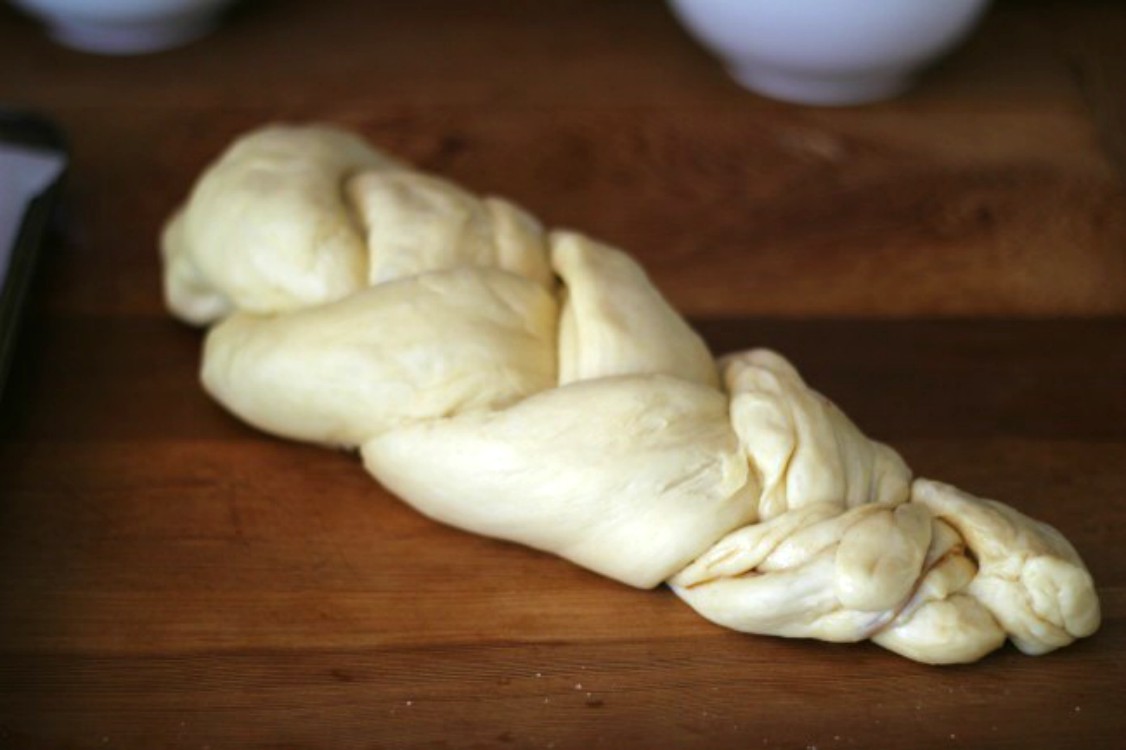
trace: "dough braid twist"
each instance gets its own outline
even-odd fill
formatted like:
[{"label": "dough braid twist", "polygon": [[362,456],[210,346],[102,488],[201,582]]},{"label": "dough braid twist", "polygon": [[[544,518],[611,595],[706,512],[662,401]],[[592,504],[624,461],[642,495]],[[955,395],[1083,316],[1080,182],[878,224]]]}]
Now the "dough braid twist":
[{"label": "dough braid twist", "polygon": [[331,128],[274,126],[243,136],[205,173],[163,234],[166,302],[177,317],[209,329],[201,374],[206,390],[236,415],[267,432],[304,441],[359,449],[365,466],[378,480],[424,514],[460,528],[545,550],[635,587],[665,583],[706,618],[741,631],[844,642],[867,639],[920,662],[944,663],[973,661],[1009,639],[1030,655],[1050,651],[1097,630],[1100,610],[1092,579],[1074,549],[1058,532],[1005,506],[926,479],[916,479],[893,449],[865,437],[833,404],[807,386],[785,358],[758,349],[714,360],[706,346],[656,290],[630,256],[573,232],[546,232],[532,216],[500,198],[481,198],[383,156],[352,135]]}]

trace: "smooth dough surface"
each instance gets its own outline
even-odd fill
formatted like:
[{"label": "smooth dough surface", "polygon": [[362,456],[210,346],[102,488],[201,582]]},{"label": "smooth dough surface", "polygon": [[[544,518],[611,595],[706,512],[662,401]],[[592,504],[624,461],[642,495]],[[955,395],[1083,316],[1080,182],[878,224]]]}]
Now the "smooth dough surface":
[{"label": "smooth dough surface", "polygon": [[638,587],[653,587],[689,562],[728,529],[749,519],[757,486],[739,449],[738,442],[725,417],[726,399],[713,389],[663,375],[607,377],[548,390],[501,411],[475,413],[421,423],[384,433],[361,446],[365,465],[384,484],[426,514],[464,529],[553,552],[599,573]]},{"label": "smooth dough surface", "polygon": [[238,140],[202,175],[185,207],[176,212],[162,237],[166,298],[172,311],[189,322],[208,324],[239,310],[261,314],[294,310],[342,298],[364,286],[367,249],[341,187],[344,179],[357,171],[398,168],[398,164],[353,135],[336,129],[271,126]]},{"label": "smooth dough surface", "polygon": [[364,290],[339,301],[280,316],[235,313],[210,331],[205,346],[202,380],[209,393],[249,423],[279,436],[353,448],[368,438],[393,427],[458,413],[503,407],[554,385],[556,304],[552,296],[532,282],[504,271],[458,268],[414,276]]}]

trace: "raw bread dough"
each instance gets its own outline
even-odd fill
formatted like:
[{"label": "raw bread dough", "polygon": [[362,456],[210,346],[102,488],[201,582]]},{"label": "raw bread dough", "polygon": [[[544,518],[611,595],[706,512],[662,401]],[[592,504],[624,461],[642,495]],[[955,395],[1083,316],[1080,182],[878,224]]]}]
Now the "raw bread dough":
[{"label": "raw bread dough", "polygon": [[289,438],[360,449],[365,468],[419,511],[453,526],[546,550],[633,586],[668,585],[706,618],[740,631],[836,641],[871,640],[910,658],[929,663],[972,662],[1009,639],[1025,653],[1042,654],[1096,631],[1101,615],[1093,581],[1074,549],[1056,530],[997,503],[913,475],[894,449],[867,438],[838,408],[807,385],[793,366],[774,351],[751,350],[716,359],[627,254],[572,231],[546,231],[533,217],[499,197],[480,198],[440,178],[414,171],[346,133],[326,127],[270,126],[239,139],[203,176],[162,236],[166,299],[173,314],[190,323],[209,325],[201,377],[207,390],[231,411],[263,430]]},{"label": "raw bread dough", "polygon": [[272,126],[240,138],[199,178],[186,205],[167,223],[162,240],[166,300],[174,315],[196,324],[212,323],[238,310],[262,314],[291,311],[345,297],[366,285],[367,249],[342,190],[342,182],[354,173],[398,168],[395,162],[353,135],[332,128]]}]

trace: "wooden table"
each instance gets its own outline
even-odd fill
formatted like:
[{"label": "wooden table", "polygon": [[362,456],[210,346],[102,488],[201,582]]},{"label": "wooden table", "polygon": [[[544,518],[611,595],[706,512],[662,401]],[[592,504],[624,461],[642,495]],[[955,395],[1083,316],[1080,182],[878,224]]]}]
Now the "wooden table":
[{"label": "wooden table", "polygon": [[[1126,562],[1121,548],[1126,534],[1126,71],[1120,52],[1126,20],[1121,3],[1007,3],[995,8],[975,38],[900,100],[865,108],[807,109],[764,100],[735,88],[657,2],[292,2],[244,3],[213,37],[172,52],[137,58],[99,58],[57,48],[12,9],[0,9],[0,98],[54,116],[71,136],[74,159],[64,220],[48,254],[0,419],[0,748],[783,747],[1114,747],[1126,733]],[[971,667],[924,668],[876,648],[743,636],[707,624],[666,590],[634,591],[545,555],[444,528],[422,518],[369,480],[352,456],[267,438],[236,422],[205,398],[195,382],[200,335],[164,316],[155,237],[199,170],[239,131],[277,119],[333,121],[475,189],[509,195],[553,225],[572,225],[631,249],[718,351],[766,344],[785,352],[871,434],[895,444],[918,471],[1006,501],[1060,528],[1080,549],[1099,583],[1106,621],[1097,636],[1040,659],[1004,650]]]}]

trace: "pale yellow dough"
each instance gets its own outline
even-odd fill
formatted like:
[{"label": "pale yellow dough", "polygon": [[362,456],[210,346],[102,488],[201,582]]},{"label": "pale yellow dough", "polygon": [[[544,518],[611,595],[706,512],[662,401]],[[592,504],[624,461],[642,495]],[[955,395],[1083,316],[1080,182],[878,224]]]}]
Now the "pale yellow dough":
[{"label": "pale yellow dough", "polygon": [[367,251],[342,188],[345,180],[357,171],[394,169],[397,163],[374,150],[356,136],[332,128],[272,126],[238,139],[199,179],[186,205],[168,222],[161,241],[165,266],[165,297],[173,314],[195,324],[210,324],[238,310],[257,313],[287,312],[342,298],[366,286]]},{"label": "pale yellow dough", "polygon": [[1025,653],[1043,654],[1096,631],[1101,617],[1093,580],[1076,552],[1059,532],[1010,508],[913,475],[894,449],[866,437],[836,406],[811,388],[780,354],[760,349],[715,358],[629,255],[576,232],[544,229],[535,218],[501,197],[478,197],[447,181],[415,171],[342,131],[316,126],[270,126],[242,137],[207,171],[165,229],[162,247],[166,301],[173,314],[192,324],[210,325],[201,374],[206,389],[231,411],[262,430],[298,440],[359,449],[367,471],[421,512],[453,526],[542,549],[635,587],[669,586],[713,622],[745,632],[848,642],[866,639],[917,661],[940,664],[973,661],[1010,640]]}]

